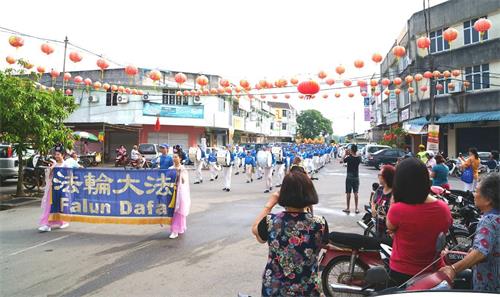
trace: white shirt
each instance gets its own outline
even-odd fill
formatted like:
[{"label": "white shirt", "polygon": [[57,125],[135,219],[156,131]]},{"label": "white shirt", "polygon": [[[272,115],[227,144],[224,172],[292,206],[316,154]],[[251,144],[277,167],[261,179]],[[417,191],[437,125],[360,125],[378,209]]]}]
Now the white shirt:
[{"label": "white shirt", "polygon": [[134,149],[132,149],[131,152],[131,158],[132,160],[136,160],[139,159],[140,155],[139,151]]}]

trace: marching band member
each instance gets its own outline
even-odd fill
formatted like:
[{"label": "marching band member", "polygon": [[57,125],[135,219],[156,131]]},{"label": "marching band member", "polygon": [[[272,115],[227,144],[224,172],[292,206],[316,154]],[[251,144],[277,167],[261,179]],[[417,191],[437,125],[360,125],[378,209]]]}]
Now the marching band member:
[{"label": "marching band member", "polygon": [[230,164],[228,165],[223,165],[224,186],[223,191],[229,192],[231,187],[231,183],[232,167],[234,163],[235,155],[231,150],[231,146],[229,143],[226,147],[227,150],[230,154]]},{"label": "marching band member", "polygon": [[201,145],[198,145],[199,150],[200,148],[201,154],[201,158],[199,161],[195,159],[194,165],[195,169],[195,176],[197,180],[194,184],[199,184],[203,182],[202,171],[203,164],[205,161],[206,156],[205,152],[201,147]]},{"label": "marching band member", "polygon": [[233,152],[231,153],[235,154],[234,167],[236,172],[235,175],[239,175],[239,168],[241,165],[241,159],[239,157],[239,147],[240,146],[236,145]]},{"label": "marching band member", "polygon": [[[240,159],[240,167],[242,167],[242,173],[245,173],[246,170],[245,161],[247,155],[246,150],[247,149],[243,148],[238,155],[238,156]],[[255,169],[255,166],[254,167]]]},{"label": "marching band member", "polygon": [[255,158],[251,155],[251,151],[247,151],[247,154],[244,160],[245,167],[247,179],[247,183],[253,182],[253,172],[255,171],[256,163]]},{"label": "marching band member", "polygon": [[275,159],[274,156],[271,151],[270,147],[266,147],[265,150],[268,154],[271,154],[272,162],[270,167],[264,167],[264,178],[266,185],[266,190],[263,192],[265,193],[269,193],[272,189],[272,180],[273,168],[275,163]]},{"label": "marching band member", "polygon": [[209,153],[208,160],[209,167],[210,173],[210,181],[213,181],[218,178],[218,174],[219,168],[217,164],[217,159],[216,150],[215,148]]},{"label": "marching band member", "polygon": [[[263,175],[262,169],[259,164],[257,164],[256,169],[256,179],[258,180],[262,179]],[[257,158],[257,154],[258,150],[257,149],[253,149],[252,151],[252,155],[254,158],[255,159]]]}]

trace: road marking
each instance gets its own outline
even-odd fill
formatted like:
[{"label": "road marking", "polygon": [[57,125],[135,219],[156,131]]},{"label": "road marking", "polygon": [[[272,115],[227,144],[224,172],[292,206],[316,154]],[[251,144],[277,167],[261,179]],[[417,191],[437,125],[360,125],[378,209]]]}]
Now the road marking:
[{"label": "road marking", "polygon": [[350,212],[352,213],[347,214],[340,210],[328,208],[321,207],[317,206],[313,206],[313,208],[314,212],[318,212],[322,213],[339,215],[346,216],[351,216],[353,217],[360,214],[355,214],[355,212]]},{"label": "road marking", "polygon": [[24,252],[41,246],[57,241],[68,237],[74,234],[69,234],[44,242],[42,242],[33,246],[23,249],[13,253],[9,254],[9,256],[12,256],[17,255]]}]

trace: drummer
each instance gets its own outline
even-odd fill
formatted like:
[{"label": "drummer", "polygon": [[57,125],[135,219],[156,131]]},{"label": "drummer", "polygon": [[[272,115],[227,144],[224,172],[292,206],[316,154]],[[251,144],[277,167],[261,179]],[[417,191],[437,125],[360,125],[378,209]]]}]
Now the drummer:
[{"label": "drummer", "polygon": [[200,160],[197,160],[196,156],[195,159],[194,163],[195,171],[195,175],[196,181],[193,183],[196,184],[200,184],[203,182],[202,171],[203,164],[205,161],[206,156],[205,152],[202,148],[200,144],[198,144],[198,149],[199,149],[201,153],[201,157]]},{"label": "drummer", "polygon": [[248,149],[247,154],[244,160],[245,167],[247,179],[247,183],[253,182],[253,174],[255,170],[256,166],[256,162],[254,157],[252,155],[250,149],[249,151]]},{"label": "drummer", "polygon": [[231,183],[232,167],[234,163],[235,157],[235,156],[234,152],[232,152],[230,143],[226,147],[227,150],[230,154],[230,164],[228,165],[223,165],[223,174],[224,186],[223,191],[229,192],[231,187]]},{"label": "drummer", "polygon": [[217,152],[215,148],[214,147],[210,153],[209,153],[208,157],[208,161],[210,173],[210,181],[213,181],[218,178],[218,173],[220,169],[219,168],[217,164]]},{"label": "drummer", "polygon": [[[263,177],[263,172],[262,167],[258,164],[257,163],[256,170],[256,178],[257,180],[261,180]],[[258,149],[256,148],[252,150],[252,156],[255,158],[253,159],[257,159],[257,157]]]}]

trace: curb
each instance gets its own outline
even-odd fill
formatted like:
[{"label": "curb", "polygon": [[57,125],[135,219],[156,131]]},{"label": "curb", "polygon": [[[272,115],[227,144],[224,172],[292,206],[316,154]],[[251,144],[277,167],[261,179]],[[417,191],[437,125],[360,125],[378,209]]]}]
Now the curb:
[{"label": "curb", "polygon": [[18,197],[0,202],[0,211],[2,210],[6,210],[21,206],[32,204],[36,202],[38,202],[42,199],[39,197]]}]

